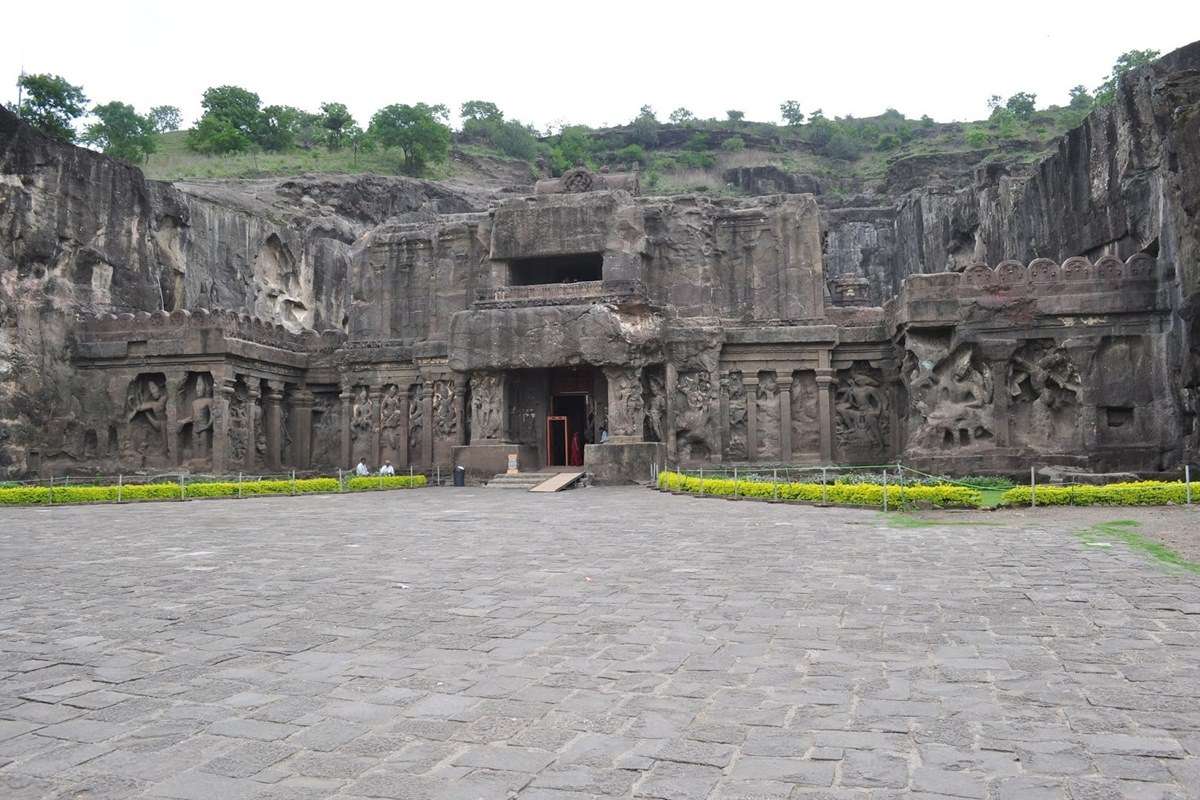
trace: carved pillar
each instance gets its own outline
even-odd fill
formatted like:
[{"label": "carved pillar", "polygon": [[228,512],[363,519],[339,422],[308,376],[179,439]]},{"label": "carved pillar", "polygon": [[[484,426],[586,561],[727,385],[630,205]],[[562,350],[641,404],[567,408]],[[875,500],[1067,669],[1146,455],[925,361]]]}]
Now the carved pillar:
[{"label": "carved pillar", "polygon": [[466,412],[465,399],[467,380],[467,375],[456,373],[451,380],[453,395],[453,412],[455,423],[455,436],[452,445],[464,445],[468,443],[466,436]]},{"label": "carved pillar", "polygon": [[422,407],[424,423],[422,431],[422,464],[426,467],[433,467],[433,448],[434,432],[436,425],[433,416],[433,397],[436,390],[436,382],[432,377],[424,381],[425,390],[422,399]]},{"label": "carved pillar", "polygon": [[792,462],[792,422],[791,399],[792,372],[778,372],[776,380],[778,391],[780,422],[780,461],[785,464]]},{"label": "carved pillar", "polygon": [[757,372],[749,375],[743,375],[743,383],[745,390],[747,413],[747,462],[753,462],[757,460],[758,436],[757,412],[758,400],[758,390],[759,382]]},{"label": "carved pillar", "polygon": [[212,447],[212,469],[214,474],[221,475],[230,470],[230,410],[236,391],[236,381],[233,377],[223,378],[219,373],[213,373],[213,401],[211,413],[213,430]]},{"label": "carved pillar", "polygon": [[352,458],[351,419],[352,414],[353,386],[344,382],[339,395],[341,402],[341,448],[340,462],[347,467],[353,467]]},{"label": "carved pillar", "polygon": [[244,467],[246,471],[255,472],[257,467],[256,463],[258,427],[259,422],[256,418],[256,409],[259,405],[261,394],[261,386],[259,378],[247,377],[246,383],[248,388],[246,412],[246,437]]},{"label": "carved pillar", "polygon": [[293,395],[292,413],[290,417],[291,433],[293,445],[292,449],[294,466],[301,469],[308,469],[311,465],[312,413],[314,402],[314,394],[303,385]]},{"label": "carved pillar", "polygon": [[162,434],[164,439],[168,465],[181,465],[181,453],[178,444],[179,408],[188,373],[179,371],[167,371],[166,376],[166,421]]},{"label": "carved pillar", "polygon": [[608,416],[610,443],[629,443],[643,441],[644,404],[641,381],[641,368],[605,367],[604,371],[608,385]]},{"label": "carved pillar", "polygon": [[281,405],[283,400],[285,384],[281,381],[269,380],[264,398],[263,417],[266,433],[265,439],[266,447],[264,458],[268,470],[279,470],[281,466],[282,434],[282,420]]},{"label": "carved pillar", "polygon": [[[822,463],[829,464],[833,463],[834,405],[833,391],[836,379],[834,370],[826,367],[816,369],[816,380],[818,388],[818,408],[820,431],[820,446]],[[828,354],[822,354],[821,362],[829,364]]]},{"label": "carved pillar", "polygon": [[720,449],[719,460],[723,460],[728,451],[730,440],[729,376],[728,372],[721,372],[719,379],[719,405],[720,423],[719,427]]},{"label": "carved pillar", "polygon": [[889,459],[898,456],[900,452],[900,428],[901,424],[897,400],[898,396],[899,376],[898,369],[893,365],[881,367],[881,386],[887,405],[887,417],[888,433],[887,440],[882,443],[886,449],[885,457]]},{"label": "carved pillar", "polygon": [[371,428],[369,436],[367,461],[370,465],[381,465],[383,460],[381,448],[381,420],[380,416],[382,396],[383,392],[382,387],[369,387],[368,393],[371,412]]},{"label": "carved pillar", "polygon": [[677,448],[675,415],[677,375],[677,369],[674,364],[668,361],[664,367],[664,390],[666,394],[663,427],[663,435],[668,463],[676,463],[678,459]]},{"label": "carved pillar", "polygon": [[403,386],[399,394],[399,409],[398,414],[402,422],[397,429],[396,462],[395,467],[408,466],[410,461],[409,454],[409,427],[410,423],[409,414],[409,387]]}]

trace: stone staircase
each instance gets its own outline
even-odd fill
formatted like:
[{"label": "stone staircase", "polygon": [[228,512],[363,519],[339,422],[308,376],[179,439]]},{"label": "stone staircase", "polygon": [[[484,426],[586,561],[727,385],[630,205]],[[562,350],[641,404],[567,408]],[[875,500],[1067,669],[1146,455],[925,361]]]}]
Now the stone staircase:
[{"label": "stone staircase", "polygon": [[557,472],[520,472],[516,474],[500,473],[486,483],[486,488],[499,489],[516,489],[527,491],[558,474]]}]

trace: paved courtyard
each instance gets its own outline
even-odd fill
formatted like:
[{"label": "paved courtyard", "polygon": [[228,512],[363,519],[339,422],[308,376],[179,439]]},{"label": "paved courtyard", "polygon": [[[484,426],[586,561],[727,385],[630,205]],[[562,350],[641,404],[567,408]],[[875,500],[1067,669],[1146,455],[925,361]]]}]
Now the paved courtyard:
[{"label": "paved courtyard", "polygon": [[[578,800],[589,797],[706,798],[1200,798],[1200,576],[1174,571],[1121,544],[1086,544],[1082,512],[946,515],[954,524],[914,527],[876,513],[673,497],[633,488],[580,490],[551,496],[475,489],[112,507],[0,510],[0,798],[236,800],[240,798],[502,798]],[[1199,515],[1179,508],[1156,519],[1195,530]],[[1095,511],[1095,521],[1136,515]]]}]

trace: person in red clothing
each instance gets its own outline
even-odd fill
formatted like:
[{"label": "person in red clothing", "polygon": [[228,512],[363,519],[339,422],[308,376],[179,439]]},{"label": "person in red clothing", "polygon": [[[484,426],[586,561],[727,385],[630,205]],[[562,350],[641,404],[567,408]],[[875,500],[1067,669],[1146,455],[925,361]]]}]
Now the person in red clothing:
[{"label": "person in red clothing", "polygon": [[572,438],[570,449],[570,453],[569,464],[573,466],[583,466],[583,460],[582,438],[580,432],[575,432]]}]

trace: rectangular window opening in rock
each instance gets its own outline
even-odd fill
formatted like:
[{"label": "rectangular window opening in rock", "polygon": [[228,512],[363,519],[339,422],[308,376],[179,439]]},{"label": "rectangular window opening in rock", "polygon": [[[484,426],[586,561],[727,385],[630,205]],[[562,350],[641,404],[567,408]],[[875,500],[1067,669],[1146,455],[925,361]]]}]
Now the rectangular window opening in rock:
[{"label": "rectangular window opening in rock", "polygon": [[580,253],[543,257],[514,259],[509,264],[509,282],[511,286],[524,286],[577,283],[603,280],[603,255],[599,253]]}]

